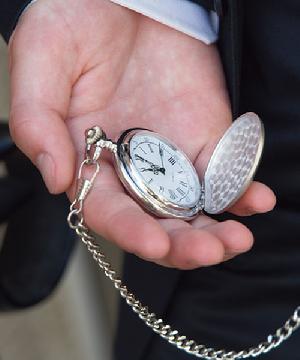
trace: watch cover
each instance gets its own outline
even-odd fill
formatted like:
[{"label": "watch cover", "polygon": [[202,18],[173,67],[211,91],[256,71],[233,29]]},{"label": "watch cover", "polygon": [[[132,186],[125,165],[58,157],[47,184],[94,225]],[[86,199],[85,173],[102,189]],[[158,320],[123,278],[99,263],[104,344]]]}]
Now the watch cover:
[{"label": "watch cover", "polygon": [[264,130],[262,122],[256,114],[250,112],[243,115],[233,122],[233,123],[225,133],[217,145],[209,162],[204,177],[204,209],[207,213],[214,214],[222,212],[232,205],[239,199],[249,186],[252,180],[258,165],[262,152],[264,140]]}]

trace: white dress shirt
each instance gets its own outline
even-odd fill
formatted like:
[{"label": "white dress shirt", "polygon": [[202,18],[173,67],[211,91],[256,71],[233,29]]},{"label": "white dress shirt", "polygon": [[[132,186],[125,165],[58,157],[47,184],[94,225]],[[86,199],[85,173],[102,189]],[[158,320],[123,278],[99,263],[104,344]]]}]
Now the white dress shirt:
[{"label": "white dress shirt", "polygon": [[[123,6],[140,13],[164,24],[180,31],[190,36],[200,40],[207,44],[210,44],[216,41],[218,37],[218,17],[215,12],[205,10],[204,8],[197,4],[186,0],[109,0],[115,3]],[[36,2],[39,0],[32,0],[23,12]]]},{"label": "white dress shirt", "polygon": [[169,26],[185,33],[208,44],[215,42],[218,36],[218,18],[216,13],[207,11],[204,8],[197,4],[186,0],[110,0],[115,3],[124,6]]}]

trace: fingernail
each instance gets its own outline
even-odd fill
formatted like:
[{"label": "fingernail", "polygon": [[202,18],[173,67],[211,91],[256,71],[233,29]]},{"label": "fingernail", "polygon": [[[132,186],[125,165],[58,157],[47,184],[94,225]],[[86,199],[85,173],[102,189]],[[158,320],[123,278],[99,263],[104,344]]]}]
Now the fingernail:
[{"label": "fingernail", "polygon": [[51,156],[47,153],[41,153],[37,158],[36,164],[40,172],[47,187],[50,192],[54,192],[53,191],[55,187],[54,181],[55,183],[55,167],[54,162]]}]

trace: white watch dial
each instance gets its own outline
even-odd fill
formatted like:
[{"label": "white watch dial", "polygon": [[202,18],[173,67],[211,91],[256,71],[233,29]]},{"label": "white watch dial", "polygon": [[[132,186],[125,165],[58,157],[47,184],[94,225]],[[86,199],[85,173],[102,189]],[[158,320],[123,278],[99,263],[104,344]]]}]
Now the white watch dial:
[{"label": "white watch dial", "polygon": [[192,207],[199,203],[200,193],[200,183],[196,172],[192,164],[183,152],[170,143],[165,139],[157,134],[146,131],[141,131],[133,136],[130,142],[130,155],[138,176],[140,176],[145,185],[156,195],[161,198],[176,205],[183,207]]}]

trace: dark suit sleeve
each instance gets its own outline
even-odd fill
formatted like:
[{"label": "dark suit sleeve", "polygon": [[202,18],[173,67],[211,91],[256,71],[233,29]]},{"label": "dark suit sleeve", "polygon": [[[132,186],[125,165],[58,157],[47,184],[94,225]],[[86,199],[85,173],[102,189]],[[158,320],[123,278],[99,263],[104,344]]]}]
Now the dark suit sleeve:
[{"label": "dark suit sleeve", "polygon": [[6,42],[8,42],[11,35],[15,27],[19,17],[24,9],[29,4],[31,0],[0,0],[0,34],[2,35]]}]

